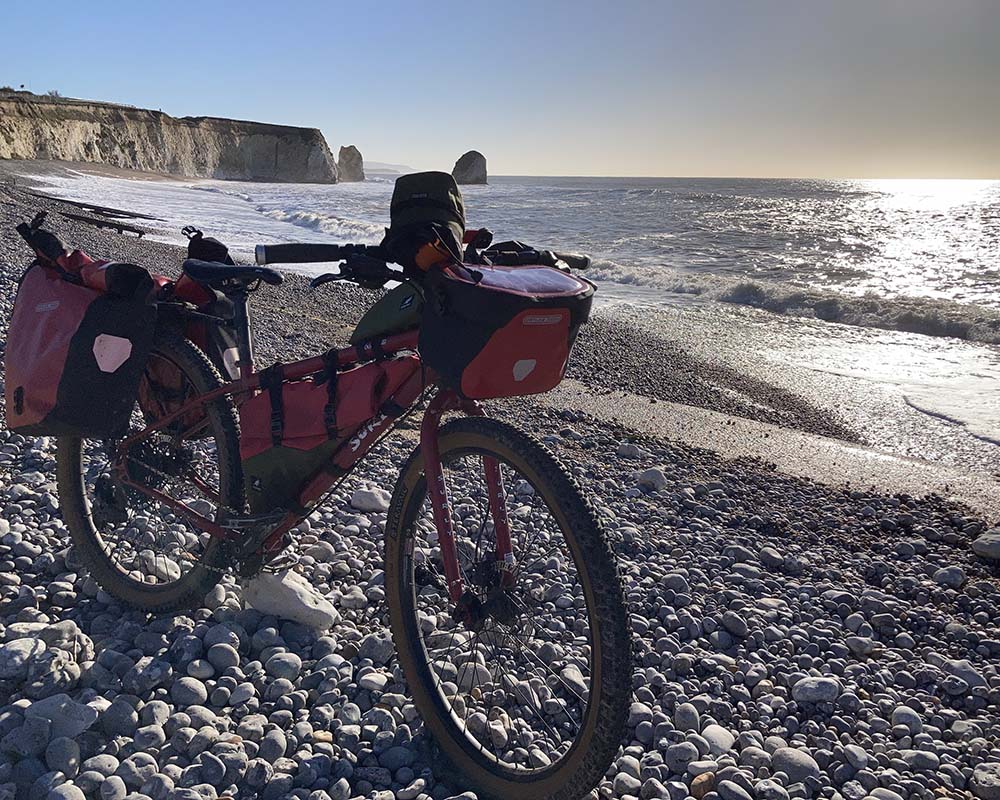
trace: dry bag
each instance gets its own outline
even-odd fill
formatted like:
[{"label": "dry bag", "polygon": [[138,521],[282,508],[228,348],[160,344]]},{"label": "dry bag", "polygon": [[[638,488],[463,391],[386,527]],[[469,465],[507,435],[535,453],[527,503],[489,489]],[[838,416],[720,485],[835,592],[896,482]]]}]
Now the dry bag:
[{"label": "dry bag", "polygon": [[464,200],[457,184],[450,174],[442,172],[424,172],[405,175],[396,180],[390,206],[390,226],[387,230],[383,245],[391,260],[401,265],[409,272],[424,271],[443,260],[453,260],[461,257],[465,225]]}]

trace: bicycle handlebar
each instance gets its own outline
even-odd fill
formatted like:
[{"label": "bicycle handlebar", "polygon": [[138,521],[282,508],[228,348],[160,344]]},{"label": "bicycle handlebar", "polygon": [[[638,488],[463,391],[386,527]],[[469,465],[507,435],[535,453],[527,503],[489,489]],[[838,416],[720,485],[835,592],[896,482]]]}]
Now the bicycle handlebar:
[{"label": "bicycle handlebar", "polygon": [[255,250],[255,261],[259,265],[286,263],[317,263],[341,261],[357,255],[364,255],[385,260],[382,250],[378,245],[350,244],[289,243],[272,245],[256,245]]},{"label": "bicycle handlebar", "polygon": [[[256,245],[255,250],[256,264],[345,262],[338,273],[326,273],[313,279],[309,286],[316,288],[326,283],[336,281],[347,281],[369,289],[380,288],[390,280],[405,280],[402,273],[389,269],[387,265],[388,259],[382,247],[377,245],[349,244],[288,243],[272,245]],[[508,258],[498,261],[502,263],[539,263],[564,268],[585,269],[591,265],[589,256],[528,249],[522,252],[503,252],[502,255],[515,258],[512,262]]]},{"label": "bicycle handlebar", "polygon": [[258,265],[281,263],[307,263],[330,262],[338,261],[344,258],[342,245],[327,244],[293,243],[291,244],[257,245],[255,249],[255,260]]}]

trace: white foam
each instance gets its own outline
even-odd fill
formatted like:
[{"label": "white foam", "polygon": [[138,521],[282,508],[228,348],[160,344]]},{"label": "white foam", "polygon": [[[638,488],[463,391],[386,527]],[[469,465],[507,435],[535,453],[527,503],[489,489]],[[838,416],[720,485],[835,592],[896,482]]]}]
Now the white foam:
[{"label": "white foam", "polygon": [[1000,310],[943,299],[920,297],[881,297],[873,294],[853,295],[821,289],[795,286],[785,283],[688,274],[668,269],[631,268],[601,260],[588,275],[600,281],[624,285],[636,290],[645,289],[664,300],[664,293],[696,296],[721,302],[752,307],[778,314],[803,317],[856,326],[901,331],[939,337],[948,337],[1000,345]]},{"label": "white foam", "polygon": [[327,234],[341,241],[368,243],[376,243],[380,241],[385,231],[384,226],[355,219],[341,218],[325,214],[299,210],[285,210],[281,209],[267,210],[259,209],[263,215],[276,220]]},{"label": "white foam", "polygon": [[[997,388],[1000,384],[1000,349],[994,345],[923,336],[904,332],[855,329],[844,327],[840,335],[831,335],[832,331],[800,330],[777,350],[775,361],[792,363],[808,369],[858,379],[860,387],[869,382],[891,387],[913,409],[927,415],[964,428],[967,433],[986,442],[1000,444],[1000,404],[996,400]],[[859,396],[863,396],[864,388],[859,388]]]},{"label": "white foam", "polygon": [[199,185],[198,184],[187,187],[193,190],[235,197],[247,202],[252,202],[252,198],[250,195],[227,188],[216,185]]},{"label": "white foam", "polygon": [[180,228],[192,224],[211,235],[224,240],[234,252],[248,254],[256,244],[304,241],[314,242],[377,241],[383,233],[381,226],[361,220],[296,210],[269,209],[257,202],[259,195],[275,191],[273,186],[255,184],[221,185],[217,182],[139,181],[81,174],[75,177],[45,176],[41,178],[48,186],[43,191],[64,199],[109,205],[157,217],[155,221],[143,221],[143,226],[155,229],[152,238],[174,244],[186,244]]}]

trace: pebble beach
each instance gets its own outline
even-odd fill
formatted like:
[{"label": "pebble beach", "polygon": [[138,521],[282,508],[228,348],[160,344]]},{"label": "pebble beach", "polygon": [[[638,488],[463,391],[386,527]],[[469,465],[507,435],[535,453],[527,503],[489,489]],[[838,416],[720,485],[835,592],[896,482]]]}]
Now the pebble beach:
[{"label": "pebble beach", "polygon": [[[734,459],[567,408],[521,400],[490,405],[491,413],[531,432],[562,458],[595,505],[617,556],[629,604],[635,659],[631,708],[621,751],[592,797],[687,800],[1000,798],[1000,520],[942,496],[917,497],[821,483],[785,474],[761,459]],[[53,439],[25,437],[2,429],[0,433],[0,798],[135,800],[295,797],[304,800],[417,800],[476,797],[440,758],[409,697],[387,628],[381,539],[391,487],[415,440],[411,430],[386,440],[297,531],[294,568],[253,585],[227,575],[196,609],[158,617],[130,609],[102,591],[78,561],[58,509]],[[613,308],[594,316],[575,349],[570,374],[596,393],[618,389],[854,443],[865,438],[850,423],[787,389],[704,360],[680,342],[653,338],[615,316]],[[305,279],[290,274],[282,287],[253,297],[260,363],[318,353],[345,336],[376,295],[353,288],[308,292]],[[133,261],[165,274],[177,274],[183,251],[158,242],[101,231],[52,215],[52,226],[69,243],[101,257]],[[0,186],[0,328],[4,333],[27,253],[12,225],[32,216],[39,202],[19,189]]]}]

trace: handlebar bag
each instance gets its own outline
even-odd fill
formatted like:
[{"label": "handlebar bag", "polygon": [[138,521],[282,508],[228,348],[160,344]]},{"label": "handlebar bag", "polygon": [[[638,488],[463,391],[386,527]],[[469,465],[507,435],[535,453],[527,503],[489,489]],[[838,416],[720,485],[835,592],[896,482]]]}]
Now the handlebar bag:
[{"label": "handlebar bag", "polygon": [[[339,372],[333,382],[324,374],[308,380],[280,381],[280,373],[262,374],[263,391],[246,401],[240,408],[241,443],[240,451],[248,497],[252,513],[266,513],[279,508],[297,507],[299,493],[318,473],[327,468],[337,451],[343,446],[348,446],[361,428],[379,415],[396,416],[402,411],[392,398],[407,381],[420,371],[420,361],[414,356],[404,356]],[[331,388],[336,400],[331,405]]]},{"label": "handlebar bag", "polygon": [[554,388],[564,376],[569,354],[581,325],[588,319],[595,287],[589,281],[547,266],[477,267],[461,267],[430,272],[425,283],[424,317],[420,327],[419,350],[424,364],[436,372],[443,383],[471,399],[487,399],[537,394]]},{"label": "handlebar bag", "polygon": [[127,430],[141,377],[154,341],[156,308],[146,302],[141,292],[132,298],[101,291],[69,280],[54,269],[35,264],[27,270],[18,288],[10,324],[5,357],[5,398],[8,429],[24,434],[37,436],[62,435],[99,439],[119,437]]}]

